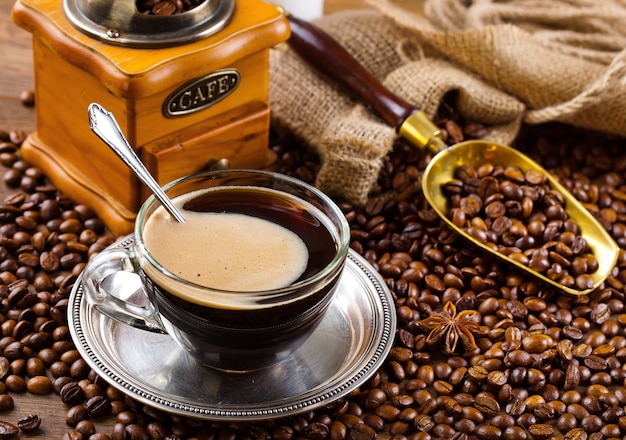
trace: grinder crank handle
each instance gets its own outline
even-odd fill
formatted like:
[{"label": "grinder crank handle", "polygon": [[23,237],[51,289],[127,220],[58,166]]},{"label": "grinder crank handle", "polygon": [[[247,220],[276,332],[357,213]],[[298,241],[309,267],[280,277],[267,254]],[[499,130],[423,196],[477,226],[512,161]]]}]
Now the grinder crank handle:
[{"label": "grinder crank handle", "polygon": [[395,128],[401,136],[419,147],[432,147],[436,150],[442,149],[442,143],[439,137],[440,131],[421,110],[395,95],[385,87],[348,52],[334,39],[313,24],[286,13],[291,29],[291,35],[287,43],[293,50],[318,71],[324,74],[352,93],[357,98],[369,106],[388,124]]}]

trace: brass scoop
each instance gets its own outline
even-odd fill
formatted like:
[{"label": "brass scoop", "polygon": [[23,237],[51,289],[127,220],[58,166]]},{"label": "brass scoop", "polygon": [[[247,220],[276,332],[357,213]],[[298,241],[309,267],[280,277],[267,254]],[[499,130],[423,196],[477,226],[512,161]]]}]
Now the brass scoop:
[{"label": "brass scoop", "polygon": [[[310,23],[288,15],[292,34],[288,42],[289,46],[316,69],[323,73],[351,92],[362,101],[370,106],[384,121],[396,128],[400,136],[419,148],[424,148],[436,153],[424,172],[422,178],[422,187],[425,198],[438,215],[456,232],[485,251],[551,285],[573,295],[583,295],[592,291],[605,281],[617,261],[619,248],[609,234],[581,204],[541,166],[520,152],[508,146],[484,140],[464,141],[449,148],[439,136],[440,131],[423,112],[390,92],[337,42],[321,30]],[[598,263],[598,269],[589,275],[594,285],[583,290],[566,286],[482,243],[454,224],[448,217],[448,199],[443,192],[443,186],[454,179],[454,172],[461,165],[479,166],[488,161],[495,165],[518,167],[523,173],[533,170],[545,175],[551,188],[560,193],[565,201],[565,208],[569,218],[579,226],[581,235],[587,242]]]}]

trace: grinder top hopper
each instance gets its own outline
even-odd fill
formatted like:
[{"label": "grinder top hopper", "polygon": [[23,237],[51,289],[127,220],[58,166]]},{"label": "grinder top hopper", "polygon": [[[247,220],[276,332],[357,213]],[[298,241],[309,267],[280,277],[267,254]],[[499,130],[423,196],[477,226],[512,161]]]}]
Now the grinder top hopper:
[{"label": "grinder top hopper", "polygon": [[189,43],[214,34],[226,26],[233,13],[235,6],[235,0],[203,0],[196,6],[183,12],[170,15],[155,15],[147,14],[137,8],[137,0],[64,0],[64,11],[69,21],[78,29],[94,38],[105,41],[110,44],[131,47],[164,47]]}]

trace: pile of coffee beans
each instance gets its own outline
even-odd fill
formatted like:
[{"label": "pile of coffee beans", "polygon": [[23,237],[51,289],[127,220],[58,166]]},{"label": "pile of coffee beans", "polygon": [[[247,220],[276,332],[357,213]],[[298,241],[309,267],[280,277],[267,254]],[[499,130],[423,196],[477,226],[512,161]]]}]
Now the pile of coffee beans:
[{"label": "pile of coffee beans", "polygon": [[443,185],[442,190],[448,197],[449,217],[453,224],[481,243],[517,262],[567,287],[585,290],[592,288],[594,283],[590,275],[598,269],[598,263],[587,242],[580,234],[580,228],[567,214],[563,194],[551,188],[544,173],[536,170],[522,171],[519,167],[495,165],[488,160],[478,166],[462,165],[454,170],[453,179]]},{"label": "pile of coffee beans", "polygon": [[149,15],[166,16],[183,13],[193,9],[205,1],[206,0],[137,0],[136,5],[138,11],[142,14]]},{"label": "pile of coffee beans", "polygon": [[[622,251],[608,280],[588,296],[572,296],[547,286],[474,249],[450,230],[427,204],[419,188],[419,178],[431,157],[399,141],[385,161],[382,173],[365,206],[341,205],[351,225],[351,248],[374,265],[392,291],[399,325],[387,362],[366,383],[345,398],[317,409],[284,418],[257,422],[204,421],[167,413],[135,401],[102,380],[81,358],[70,338],[65,315],[69,290],[88,258],[113,241],[88,207],[74,203],[48,183],[41,171],[20,160],[19,149],[24,133],[0,131],[0,162],[6,166],[4,181],[13,194],[0,203],[0,411],[19,405],[20,393],[57,394],[59,404],[66,408],[67,439],[112,440],[128,439],[295,440],[373,440],[378,437],[399,440],[457,439],[462,440],[623,439],[626,435],[626,313],[624,306],[626,275],[626,252]],[[552,172],[599,220],[622,248],[626,250],[626,141],[557,124],[539,127],[525,127],[516,146]],[[473,310],[481,331],[475,335],[475,350],[458,343],[456,353],[445,353],[442,346],[429,345],[420,321],[443,308],[450,301],[458,311]],[[291,139],[274,133],[270,142],[279,159],[279,170],[313,183],[319,166],[318,158]],[[436,121],[452,143],[485,132],[479,124],[461,120],[453,111],[442,113]],[[46,432],[46,414],[34,414],[31,420],[12,420],[9,412],[0,412],[0,430],[39,425],[33,432]]]}]

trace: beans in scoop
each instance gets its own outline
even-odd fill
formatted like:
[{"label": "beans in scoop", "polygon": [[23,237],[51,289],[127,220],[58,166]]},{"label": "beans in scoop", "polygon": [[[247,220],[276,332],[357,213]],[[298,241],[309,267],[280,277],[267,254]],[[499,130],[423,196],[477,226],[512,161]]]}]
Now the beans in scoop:
[{"label": "beans in scoop", "polygon": [[443,185],[443,191],[449,198],[449,217],[453,223],[479,242],[567,287],[583,290],[593,287],[593,282],[590,276],[599,266],[585,238],[581,236],[579,226],[568,216],[562,194],[551,188],[545,174],[537,170],[522,171],[519,167],[498,165],[486,161],[477,166],[463,165],[456,168],[453,179]]}]

